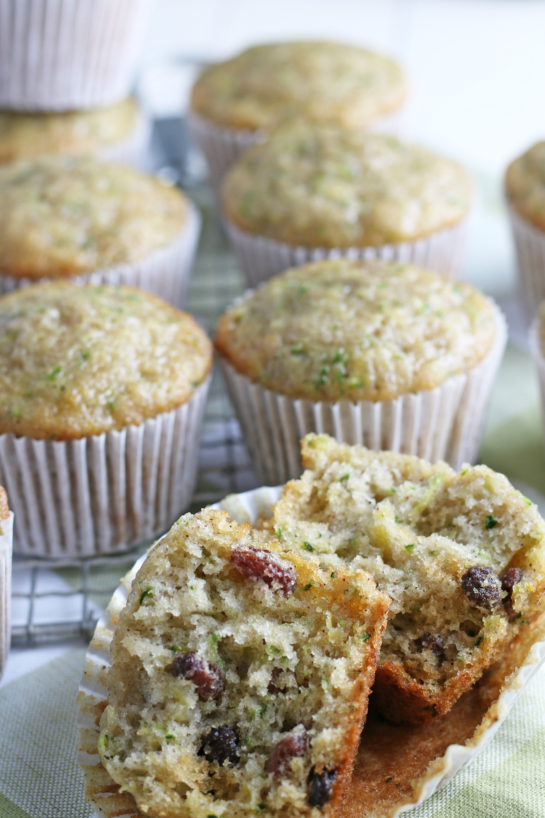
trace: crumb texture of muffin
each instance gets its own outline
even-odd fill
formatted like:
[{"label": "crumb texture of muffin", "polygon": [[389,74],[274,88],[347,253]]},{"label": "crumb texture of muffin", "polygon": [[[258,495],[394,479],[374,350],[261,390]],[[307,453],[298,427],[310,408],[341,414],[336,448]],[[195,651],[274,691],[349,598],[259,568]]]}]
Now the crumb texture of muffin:
[{"label": "crumb texture of muffin", "polygon": [[232,522],[225,512],[209,510],[180,518],[168,534],[154,546],[134,581],[111,646],[111,666],[108,677],[108,705],[101,718],[98,747],[103,766],[122,791],[131,793],[140,812],[155,818],[193,818],[197,816],[252,816],[259,813],[286,818],[339,815],[358,745],[389,602],[366,573],[340,570],[334,580],[295,554],[291,560],[279,556],[270,535]]},{"label": "crumb texture of muffin", "polygon": [[291,245],[330,248],[363,247],[414,240],[459,223],[468,213],[471,196],[471,184],[467,173],[458,163],[438,155],[425,148],[385,135],[328,126],[318,127],[303,121],[292,121],[278,128],[264,143],[253,146],[229,170],[222,184],[222,204],[227,217],[242,230]]},{"label": "crumb texture of muffin", "polygon": [[453,704],[541,613],[545,583],[545,524],[535,505],[513,488],[505,477],[484,466],[464,467],[458,474],[443,462],[433,465],[419,458],[340,444],[325,435],[308,435],[303,442],[303,463],[307,470],[299,480],[288,483],[274,511],[272,525],[282,533],[281,544],[290,552],[294,550],[331,572],[342,566],[369,571],[392,602],[375,681],[374,700],[384,716],[392,720],[419,723],[447,712]]},{"label": "crumb texture of muffin", "polygon": [[131,97],[113,106],[85,111],[73,111],[58,113],[32,113],[6,110],[0,110],[0,163],[6,163],[43,155],[60,153],[81,155],[92,154],[117,145],[127,139],[135,129],[139,116],[138,106]]},{"label": "crumb texture of muffin", "polygon": [[140,261],[177,240],[182,233],[187,216],[188,202],[179,191],[155,178],[127,167],[110,164],[92,158],[60,155],[13,163],[0,168],[0,271],[11,276],[35,279],[43,277],[67,277]]},{"label": "crumb texture of muffin", "polygon": [[291,397],[315,400],[387,400],[410,392],[433,389],[448,377],[471,369],[485,357],[494,342],[497,330],[494,307],[486,297],[469,285],[452,281],[423,268],[395,263],[367,262],[340,259],[320,262],[289,270],[270,279],[223,314],[217,326],[216,344],[219,351],[239,372],[265,387]]},{"label": "crumb texture of muffin", "polygon": [[506,195],[511,206],[524,218],[540,229],[545,231],[545,141],[540,141],[528,149],[525,153],[513,160],[506,171],[505,184]]},{"label": "crumb texture of muffin", "polygon": [[375,118],[399,108],[406,95],[406,84],[401,67],[391,59],[356,46],[332,42],[286,42],[254,46],[231,59],[206,68],[193,88],[191,106],[194,111],[217,125],[235,129],[269,130],[287,117],[295,115],[320,123],[331,121],[353,128],[365,126]]},{"label": "crumb texture of muffin", "polygon": [[185,403],[208,374],[212,360],[211,345],[206,335],[192,317],[150,294],[133,288],[106,286],[75,286],[65,281],[23,288],[0,298],[0,433],[9,432],[38,439],[70,440],[139,424],[146,419],[171,410]]}]

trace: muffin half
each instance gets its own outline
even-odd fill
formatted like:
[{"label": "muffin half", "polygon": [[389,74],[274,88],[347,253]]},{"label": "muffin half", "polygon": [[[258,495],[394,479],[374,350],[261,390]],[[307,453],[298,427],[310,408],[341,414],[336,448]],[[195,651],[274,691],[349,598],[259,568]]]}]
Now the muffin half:
[{"label": "muffin half", "polygon": [[20,289],[0,299],[0,481],[6,485],[17,518],[16,551],[35,555],[92,554],[122,550],[149,540],[165,529],[189,503],[195,478],[199,435],[212,361],[211,343],[192,317],[144,291],[124,287],[80,285],[58,282]]},{"label": "muffin half", "polygon": [[336,42],[303,41],[264,44],[251,47],[229,60],[215,64],[205,69],[193,87],[189,122],[192,134],[205,156],[213,183],[217,186],[228,168],[245,150],[288,118],[295,116],[320,124],[333,123],[356,129],[375,127],[391,129],[395,123],[395,117],[406,96],[406,84],[402,69],[391,59],[359,47]]},{"label": "muffin half", "polygon": [[497,306],[472,287],[411,265],[338,259],[306,265],[271,278],[224,313],[217,326],[216,341],[231,398],[252,457],[265,482],[274,485],[299,474],[299,438],[310,431],[327,432],[344,441],[414,454],[433,460],[446,459],[454,465],[473,460],[477,455],[486,405],[504,347],[507,330]]}]

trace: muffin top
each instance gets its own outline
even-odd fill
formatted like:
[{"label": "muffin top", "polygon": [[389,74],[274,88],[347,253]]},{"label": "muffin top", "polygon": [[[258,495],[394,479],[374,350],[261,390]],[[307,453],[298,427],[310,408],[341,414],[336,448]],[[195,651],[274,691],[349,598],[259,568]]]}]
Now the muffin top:
[{"label": "muffin top", "polygon": [[133,99],[127,99],[113,106],[82,111],[74,111],[59,113],[30,113],[6,110],[0,110],[0,164],[47,154],[67,153],[72,154],[93,154],[112,147],[127,139],[134,129],[138,120],[138,108]]},{"label": "muffin top", "polygon": [[187,200],[179,191],[155,178],[126,167],[98,161],[90,157],[77,157],[60,155],[13,163],[0,168],[0,270],[7,275],[32,278],[70,276],[143,260],[152,253],[176,240],[182,232],[188,209]]},{"label": "muffin top", "polygon": [[218,324],[216,342],[218,349],[238,371],[267,388],[294,398],[317,400],[387,400],[409,392],[432,389],[449,377],[474,367],[490,350],[496,334],[495,308],[488,299],[469,285],[452,281],[426,269],[394,263],[364,262],[341,259],[324,261],[289,270],[271,279],[224,313]]},{"label": "muffin top", "polygon": [[193,88],[191,104],[194,111],[218,125],[238,129],[269,130],[285,118],[294,114],[318,122],[336,122],[356,129],[379,116],[398,108],[406,97],[406,85],[402,70],[398,64],[383,56],[355,46],[332,42],[285,42],[254,46],[229,60],[206,68]]},{"label": "muffin top", "polygon": [[[9,515],[9,510],[8,499],[7,494],[3,486],[0,486],[0,522],[6,519]],[[0,524],[0,535],[3,533]]]},{"label": "muffin top", "polygon": [[196,387],[208,374],[212,359],[211,345],[204,332],[188,314],[181,312],[155,296],[133,288],[106,286],[78,286],[65,282],[56,282],[20,289],[0,298],[0,433],[9,432],[38,439],[73,439],[139,424],[148,418],[177,407],[188,400]]},{"label": "muffin top", "polygon": [[241,229],[296,246],[326,247],[372,246],[415,239],[459,222],[469,210],[471,187],[468,176],[461,166],[428,150],[390,136],[330,127],[318,127],[299,121],[292,121],[279,128],[266,142],[252,147],[232,166],[222,185],[222,203],[227,216]]},{"label": "muffin top", "polygon": [[525,218],[541,229],[545,231],[545,140],[535,144],[508,166],[505,179],[506,192],[512,206]]}]

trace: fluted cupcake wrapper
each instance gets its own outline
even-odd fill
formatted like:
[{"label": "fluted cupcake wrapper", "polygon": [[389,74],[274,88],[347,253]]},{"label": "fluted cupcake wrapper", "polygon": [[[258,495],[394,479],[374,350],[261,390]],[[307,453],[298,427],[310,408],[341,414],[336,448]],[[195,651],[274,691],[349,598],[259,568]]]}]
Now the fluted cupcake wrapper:
[{"label": "fluted cupcake wrapper", "polygon": [[104,161],[127,165],[139,169],[146,170],[147,158],[146,154],[150,139],[151,133],[151,122],[149,117],[142,109],[138,113],[136,122],[132,132],[127,138],[120,142],[103,149],[97,154],[98,158]]},{"label": "fluted cupcake wrapper", "polygon": [[527,309],[533,314],[539,305],[545,298],[545,233],[521,217],[514,208],[508,205],[508,210],[514,243],[516,256],[519,282]]},{"label": "fluted cupcake wrapper", "polygon": [[195,482],[200,434],[210,377],[195,390],[189,401],[178,408],[149,419],[140,425],[85,438],[66,441],[36,440],[11,434],[0,435],[0,481],[6,488],[17,522],[13,551],[20,554],[52,557],[75,556],[81,557],[119,552],[149,541],[168,528],[189,505]]},{"label": "fluted cupcake wrapper", "polygon": [[545,436],[545,357],[542,350],[540,340],[540,321],[537,317],[531,326],[529,338],[531,351],[533,356],[537,372],[538,378],[541,402],[541,410],[543,431]]},{"label": "fluted cupcake wrapper", "polygon": [[104,106],[120,101],[130,93],[138,45],[148,0],[0,0],[0,107],[22,110],[70,110]]},{"label": "fluted cupcake wrapper", "polygon": [[[133,286],[149,291],[180,308],[184,304],[200,232],[201,221],[200,212],[191,204],[188,209],[187,218],[181,234],[174,242],[156,251],[141,261],[70,277],[64,279],[76,284],[107,284]],[[53,279],[35,279],[11,276],[0,271],[0,295],[28,286]]]},{"label": "fluted cupcake wrapper", "polygon": [[228,235],[238,261],[250,286],[254,287],[276,274],[292,267],[298,267],[308,263],[331,259],[346,258],[352,260],[372,261],[377,260],[413,264],[431,269],[453,279],[459,279],[466,234],[467,218],[452,226],[415,240],[371,247],[327,248],[318,248],[298,247],[250,233],[241,230],[225,217],[225,224]]},{"label": "fluted cupcake wrapper", "polygon": [[[224,175],[234,162],[250,147],[265,138],[262,132],[253,130],[237,129],[220,126],[190,110],[187,116],[188,129],[193,140],[202,152],[205,158],[211,183],[218,194]],[[393,112],[377,118],[374,122],[369,124],[369,130],[383,132],[396,133],[400,130],[401,112]]]},{"label": "fluted cupcake wrapper", "polygon": [[457,469],[465,462],[475,462],[480,445],[487,403],[504,349],[507,335],[505,320],[496,307],[497,332],[495,342],[487,355],[477,366],[465,373],[449,377],[436,389],[407,394],[392,400],[375,402],[366,400],[329,402],[294,399],[267,389],[241,374],[224,358],[220,358],[229,394],[253,463],[265,483],[271,485],[281,484],[301,474],[299,439],[309,432],[326,433],[343,442],[363,445],[376,450],[384,449],[415,455],[432,461],[445,460]]},{"label": "fluted cupcake wrapper", "polygon": [[2,675],[9,650],[10,640],[11,606],[11,577],[12,555],[13,513],[9,513],[8,519],[0,520],[0,678]]}]

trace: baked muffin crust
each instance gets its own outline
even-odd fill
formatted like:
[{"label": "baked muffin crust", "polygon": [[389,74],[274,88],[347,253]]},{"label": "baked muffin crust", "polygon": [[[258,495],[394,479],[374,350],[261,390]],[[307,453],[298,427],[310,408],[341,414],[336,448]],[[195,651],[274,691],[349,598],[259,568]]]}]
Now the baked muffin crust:
[{"label": "baked muffin crust", "polygon": [[18,289],[0,299],[0,431],[33,438],[65,440],[91,435],[142,423],[145,419],[180,406],[190,398],[195,388],[208,375],[212,360],[211,343],[192,317],[150,294],[133,288],[105,286],[76,286],[62,281]]},{"label": "baked muffin crust", "polygon": [[506,193],[510,203],[520,215],[540,229],[545,230],[545,140],[535,144],[519,157],[512,161],[506,172],[505,183]]},{"label": "baked muffin crust", "polygon": [[409,392],[432,389],[452,375],[471,369],[483,359],[493,344],[497,332],[493,305],[487,298],[467,284],[454,282],[423,268],[393,263],[355,261],[340,259],[319,262],[292,269],[270,279],[221,316],[217,329],[216,345],[221,354],[240,372],[261,385],[294,398],[317,400],[387,400]]},{"label": "baked muffin crust", "polygon": [[152,253],[176,240],[183,230],[188,204],[181,192],[156,179],[127,167],[101,162],[90,157],[51,156],[33,160],[17,162],[0,168],[0,271],[13,276],[33,278],[48,277],[65,277],[140,261]]},{"label": "baked muffin crust", "polygon": [[355,46],[332,42],[286,42],[254,46],[231,59],[206,68],[193,87],[191,104],[194,111],[216,124],[236,129],[269,130],[285,118],[294,114],[318,122],[332,121],[355,128],[365,125],[375,118],[399,107],[407,94],[402,69],[391,59]]},{"label": "baked muffin crust", "polygon": [[138,107],[133,99],[129,98],[120,103],[104,108],[56,113],[33,113],[5,110],[0,110],[0,164],[43,155],[61,153],[82,155],[93,154],[121,143],[129,137],[136,126],[139,114]]},{"label": "baked muffin crust", "polygon": [[461,166],[424,148],[386,135],[329,127],[317,127],[301,121],[293,121],[276,130],[265,143],[253,146],[229,170],[222,186],[222,203],[228,218],[243,230],[292,245],[329,248],[371,246],[416,239],[457,223],[467,214],[470,202],[470,184],[468,176]]}]

